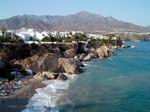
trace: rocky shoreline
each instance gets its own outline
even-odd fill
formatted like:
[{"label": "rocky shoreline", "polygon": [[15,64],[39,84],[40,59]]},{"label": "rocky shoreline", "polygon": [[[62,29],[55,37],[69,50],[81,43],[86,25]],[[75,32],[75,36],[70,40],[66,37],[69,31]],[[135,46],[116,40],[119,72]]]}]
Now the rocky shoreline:
[{"label": "rocky shoreline", "polygon": [[[81,43],[70,43],[68,44],[54,45],[43,47],[43,45],[39,45],[33,49],[29,52],[28,52],[31,56],[25,57],[27,58],[11,59],[10,62],[12,63],[7,64],[1,57],[0,69],[1,73],[6,73],[10,72],[11,76],[11,78],[5,82],[1,81],[3,85],[3,86],[0,85],[0,94],[4,94],[0,97],[1,105],[4,105],[9,104],[10,100],[14,101],[13,106],[21,104],[22,106],[18,109],[14,108],[14,112],[18,111],[18,112],[25,108],[29,98],[30,98],[34,95],[36,87],[37,88],[43,87],[42,81],[47,80],[66,80],[69,78],[64,74],[66,73],[70,75],[75,74],[79,74],[85,71],[83,71],[82,67],[84,67],[84,66],[83,62],[90,61],[94,59],[100,58],[99,59],[107,58],[113,55],[114,51],[122,46],[122,45],[113,46],[109,45],[105,45],[101,46],[94,44],[89,43],[88,45],[87,43],[85,48],[85,43],[79,44]],[[12,110],[11,108],[7,107],[4,109],[2,109],[2,111],[7,110]],[[46,49],[51,48],[51,51],[50,51]],[[15,83],[12,85],[11,81]],[[20,99],[23,99],[23,104],[22,102]],[[4,86],[6,82],[7,86]],[[15,79],[10,79],[13,77]],[[4,87],[4,88],[1,89],[1,87]],[[5,104],[2,103],[5,102]],[[15,87],[16,89],[13,88]]]},{"label": "rocky shoreline", "polygon": [[[83,72],[82,67],[84,66],[83,61],[89,61],[93,59],[99,58],[101,59],[110,57],[117,48],[121,47],[121,45],[114,46],[108,45],[99,46],[99,45],[91,43],[86,44],[84,43],[66,43],[68,44],[64,44],[58,45],[59,44],[47,46],[39,45],[34,45],[30,51],[31,52],[27,52],[29,56],[27,58],[19,59],[14,59],[10,60],[11,63],[7,65],[1,58],[0,69],[1,73],[5,74],[5,71],[10,71],[11,77],[15,78],[14,79],[10,81],[6,81],[6,82],[1,81],[2,85],[0,85],[0,94],[2,94],[0,97],[8,98],[12,94],[16,94],[18,90],[17,89],[23,88],[24,85],[29,85],[33,83],[38,81],[40,82],[44,80],[67,80],[67,76],[63,73],[72,74],[79,74]],[[21,46],[20,45],[21,49],[27,49],[29,46],[26,48],[21,48],[25,45]],[[8,54],[7,59],[11,58]],[[48,48],[51,48],[51,51],[48,50]],[[14,82],[13,86],[11,82],[12,81]]]},{"label": "rocky shoreline", "polygon": [[68,52],[70,52],[70,54],[68,53],[66,56],[71,58],[67,58],[59,56],[54,53],[48,53],[40,55],[35,55],[24,60],[20,60],[15,62],[15,64],[18,64],[23,66],[24,68],[32,70],[35,74],[36,71],[36,75],[34,75],[34,79],[37,80],[51,79],[50,80],[56,79],[61,80],[65,80],[68,78],[62,73],[67,73],[71,75],[72,74],[79,74],[83,72],[84,71],[80,68],[84,66],[82,62],[85,61],[89,61],[93,59],[100,58],[100,59],[104,58],[108,58],[109,57],[113,54],[114,50],[113,48],[110,48],[106,46],[102,46],[96,49],[93,48],[88,51],[90,52],[79,54],[75,54],[74,56],[71,48],[71,52],[69,51],[70,49],[65,52],[65,53]]}]

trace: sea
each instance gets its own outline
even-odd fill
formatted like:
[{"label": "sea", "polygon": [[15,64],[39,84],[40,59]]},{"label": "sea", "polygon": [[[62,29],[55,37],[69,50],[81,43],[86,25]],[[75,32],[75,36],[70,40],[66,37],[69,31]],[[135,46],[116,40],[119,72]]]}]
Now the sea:
[{"label": "sea", "polygon": [[120,49],[116,50],[113,56],[107,59],[95,59],[89,62],[84,63],[86,67],[83,67],[84,73],[77,75],[68,75],[69,79],[66,81],[43,81],[47,86],[43,88],[39,88],[35,91],[37,92],[34,96],[30,98],[26,107],[22,112],[150,112],[150,42],[126,42],[123,44],[129,45],[133,45],[137,48],[132,48]]}]

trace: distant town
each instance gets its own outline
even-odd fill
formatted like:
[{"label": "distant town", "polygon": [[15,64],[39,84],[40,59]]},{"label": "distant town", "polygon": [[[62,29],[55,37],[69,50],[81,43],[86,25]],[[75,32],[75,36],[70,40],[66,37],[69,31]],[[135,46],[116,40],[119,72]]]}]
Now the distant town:
[{"label": "distant town", "polygon": [[23,28],[16,30],[8,30],[4,28],[0,28],[0,40],[2,40],[2,38],[7,37],[7,39],[4,41],[2,42],[7,42],[6,40],[11,39],[16,39],[16,38],[20,39],[26,43],[26,44],[39,43],[39,42],[44,43],[48,43],[46,44],[53,42],[69,42],[76,41],[71,37],[76,36],[78,36],[79,41],[88,41],[85,39],[92,39],[107,40],[111,37],[110,36],[115,40],[115,39],[119,38],[126,41],[149,41],[150,39],[150,33],[145,33],[127,32],[109,32],[111,33],[102,32],[86,33],[82,31],[73,31],[69,32],[67,31],[63,32],[53,31],[55,32],[43,31],[38,31],[34,29],[29,29]]}]

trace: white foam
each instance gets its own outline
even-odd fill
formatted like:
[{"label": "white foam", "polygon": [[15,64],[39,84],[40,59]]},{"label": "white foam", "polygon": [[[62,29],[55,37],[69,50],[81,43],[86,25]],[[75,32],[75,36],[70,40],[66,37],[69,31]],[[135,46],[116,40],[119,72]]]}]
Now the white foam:
[{"label": "white foam", "polygon": [[83,65],[86,66],[90,66],[90,62],[83,62]]},{"label": "white foam", "polygon": [[41,88],[36,89],[36,92],[38,93],[34,94],[34,95],[29,101],[28,105],[25,107],[27,108],[22,111],[23,112],[58,112],[60,111],[56,108],[57,106],[57,102],[64,93],[66,89],[67,90],[71,82],[77,78],[77,75],[72,75],[64,74],[68,76],[68,80],[67,81],[53,80],[49,80],[42,82],[48,86],[45,86],[47,87]]}]

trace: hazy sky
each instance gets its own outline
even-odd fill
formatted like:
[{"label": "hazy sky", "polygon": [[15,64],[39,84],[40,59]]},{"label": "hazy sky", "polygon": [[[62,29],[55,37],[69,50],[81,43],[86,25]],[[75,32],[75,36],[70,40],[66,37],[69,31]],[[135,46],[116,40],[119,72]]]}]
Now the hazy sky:
[{"label": "hazy sky", "polygon": [[0,0],[0,19],[1,19],[9,17],[16,15],[30,14],[43,15],[66,15],[76,13],[82,10],[85,10],[93,13],[100,14],[104,16],[112,16],[120,20],[126,21],[141,25],[150,25],[150,0]]}]

